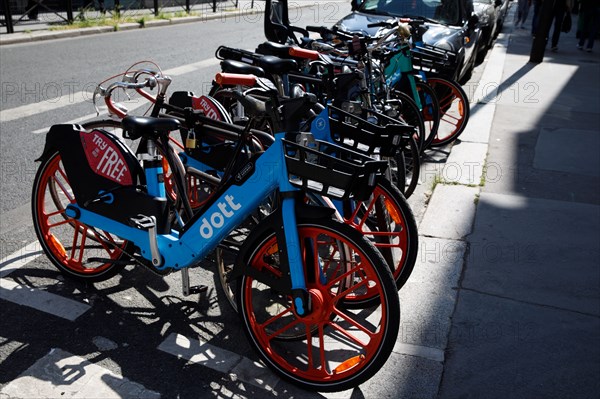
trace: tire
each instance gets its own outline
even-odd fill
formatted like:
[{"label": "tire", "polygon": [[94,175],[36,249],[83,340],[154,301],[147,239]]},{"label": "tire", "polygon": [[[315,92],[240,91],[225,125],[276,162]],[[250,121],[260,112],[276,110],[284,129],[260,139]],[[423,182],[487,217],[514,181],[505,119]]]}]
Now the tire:
[{"label": "tire", "polygon": [[433,88],[424,82],[417,82],[416,85],[422,107],[421,113],[424,121],[425,135],[425,141],[423,147],[420,152],[422,153],[429,148],[436,136],[439,128],[441,115],[438,97]]},{"label": "tire", "polygon": [[415,139],[418,145],[419,151],[425,146],[425,140],[426,136],[425,125],[422,114],[414,100],[408,95],[398,90],[393,89],[389,91],[391,98],[400,100],[402,105],[400,110],[398,110],[400,118],[409,125],[414,126],[416,130]]},{"label": "tire", "polygon": [[394,185],[398,188],[405,198],[409,198],[415,190],[418,184],[420,173],[420,167],[421,163],[420,158],[420,151],[414,137],[410,137],[406,142],[406,143],[394,157],[389,158],[390,166],[390,179]]},{"label": "tire", "polygon": [[453,81],[446,79],[437,77],[427,78],[427,83],[435,90],[440,104],[441,116],[440,125],[436,136],[430,145],[433,147],[438,147],[446,145],[457,139],[464,130],[468,122],[470,115],[470,107],[468,97],[460,85]]},{"label": "tire", "polygon": [[107,232],[98,232],[90,227],[76,220],[69,218],[65,213],[66,206],[75,201],[58,152],[57,152],[41,162],[34,180],[32,195],[32,214],[35,231],[42,248],[52,263],[64,274],[73,278],[85,281],[101,281],[112,277],[123,268],[129,258],[126,254],[129,250],[129,243]]},{"label": "tire", "polygon": [[366,201],[356,203],[352,217],[345,218],[345,222],[361,233],[372,242],[384,258],[393,275],[398,290],[404,285],[412,272],[417,258],[418,246],[418,231],[416,222],[411,209],[401,192],[387,179],[380,177],[370,199]]},{"label": "tire", "polygon": [[[291,305],[291,298],[246,275],[239,279],[237,295],[238,308],[248,340],[263,362],[282,378],[307,390],[318,391],[339,391],[355,387],[372,377],[385,363],[392,351],[398,334],[400,317],[399,301],[392,276],[380,254],[359,232],[346,225],[332,220],[304,220],[298,219],[298,230],[307,271],[315,277],[307,283],[314,310],[305,317],[297,316]],[[255,229],[255,239],[247,241],[240,253],[241,260],[246,267],[276,276],[278,272],[276,238],[270,223],[265,222]],[[346,299],[356,291],[364,288],[368,281],[379,294],[370,306],[364,306],[354,312],[345,307]],[[347,253],[353,261],[351,267],[347,262],[342,273],[343,262],[339,262]],[[295,335],[295,340],[277,338],[282,334]],[[331,254],[338,254],[337,260]],[[348,267],[354,268],[346,273]],[[350,276],[354,277],[347,283]]]}]

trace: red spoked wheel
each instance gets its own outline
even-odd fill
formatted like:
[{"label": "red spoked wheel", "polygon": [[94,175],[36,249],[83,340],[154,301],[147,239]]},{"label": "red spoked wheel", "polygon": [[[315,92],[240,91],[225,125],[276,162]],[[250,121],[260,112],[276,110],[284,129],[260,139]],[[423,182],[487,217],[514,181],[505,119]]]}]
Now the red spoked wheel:
[{"label": "red spoked wheel", "polygon": [[[389,267],[399,289],[404,285],[412,272],[416,261],[418,249],[418,229],[411,209],[401,192],[385,178],[380,178],[370,198],[366,201],[355,202],[351,216],[344,218],[345,222],[360,232],[371,241],[383,256]],[[377,293],[367,293],[367,298]]]},{"label": "red spoked wheel", "polygon": [[[377,372],[388,358],[397,337],[400,314],[398,298],[392,277],[379,253],[355,230],[340,222],[328,221],[297,221],[308,291],[312,304],[312,310],[307,316],[299,316],[292,305],[291,297],[264,283],[265,279],[257,276],[282,277],[279,265],[277,240],[274,233],[263,230],[262,238],[252,243],[254,250],[249,251],[247,267],[254,269],[253,276],[245,275],[239,280],[237,301],[239,310],[250,342],[265,363],[283,378],[306,389],[321,391],[338,391],[357,386]],[[346,305],[355,297],[360,297],[370,290],[378,295],[359,309],[353,310]]]},{"label": "red spoked wheel", "polygon": [[35,177],[32,196],[32,212],[35,231],[45,253],[55,266],[62,272],[72,277],[90,281],[98,281],[110,278],[120,270],[126,262],[121,261],[128,243],[105,231],[97,231],[67,216],[65,212],[67,205],[76,202],[59,154],[56,153],[42,162]]},{"label": "red spoked wheel", "polygon": [[430,145],[434,147],[445,145],[457,139],[464,130],[468,122],[470,115],[470,107],[467,95],[458,83],[442,78],[436,77],[427,79],[427,84],[433,88],[438,98],[441,112],[440,125],[436,136]]}]

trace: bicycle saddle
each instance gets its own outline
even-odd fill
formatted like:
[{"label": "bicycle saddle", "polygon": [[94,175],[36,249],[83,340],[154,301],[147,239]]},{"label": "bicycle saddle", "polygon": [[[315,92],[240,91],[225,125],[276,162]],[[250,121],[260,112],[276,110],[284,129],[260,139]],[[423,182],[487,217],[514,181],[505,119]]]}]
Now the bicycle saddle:
[{"label": "bicycle saddle", "polygon": [[169,118],[159,118],[135,116],[127,116],[122,120],[122,124],[124,131],[124,137],[130,139],[134,140],[144,136],[149,137],[153,137],[179,129],[180,123],[177,119]]},{"label": "bicycle saddle", "polygon": [[298,65],[296,61],[291,59],[282,59],[274,56],[266,55],[256,61],[257,66],[261,67],[265,72],[272,74],[285,74],[291,71],[298,70]]},{"label": "bicycle saddle", "polygon": [[265,71],[260,67],[250,65],[243,62],[232,60],[223,60],[220,65],[223,72],[229,73],[244,74],[250,74],[254,75],[258,77],[265,77]]},{"label": "bicycle saddle", "polygon": [[293,46],[285,45],[273,42],[268,41],[258,45],[256,52],[262,54],[275,56],[283,58],[290,58],[289,49]]}]

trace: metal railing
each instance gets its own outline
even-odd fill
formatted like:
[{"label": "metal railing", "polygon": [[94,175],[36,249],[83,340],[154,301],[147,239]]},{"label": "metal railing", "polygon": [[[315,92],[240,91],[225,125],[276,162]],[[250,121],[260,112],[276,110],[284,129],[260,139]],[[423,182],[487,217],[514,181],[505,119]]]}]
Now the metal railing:
[{"label": "metal railing", "polygon": [[0,25],[5,26],[7,33],[15,33],[14,27],[19,24],[32,26],[46,23],[55,24],[71,24],[77,19],[85,19],[87,13],[98,17],[107,16],[120,18],[126,14],[141,13],[152,14],[158,17],[165,9],[184,11],[188,14],[195,10],[200,9],[204,12],[211,12],[215,13],[227,7],[233,6],[238,9],[238,0],[1,0],[0,13],[4,19],[0,19]]}]

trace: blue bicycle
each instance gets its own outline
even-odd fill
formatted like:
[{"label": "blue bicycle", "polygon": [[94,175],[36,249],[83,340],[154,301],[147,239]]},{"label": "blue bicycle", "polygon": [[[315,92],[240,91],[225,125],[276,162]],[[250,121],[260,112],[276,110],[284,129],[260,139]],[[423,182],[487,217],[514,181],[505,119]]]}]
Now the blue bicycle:
[{"label": "blue bicycle", "polygon": [[[187,218],[167,199],[163,179],[163,156],[180,191],[185,194],[185,177],[178,156],[169,144],[169,132],[179,129],[179,121],[170,118],[128,117],[122,121],[125,138],[143,143],[136,157],[121,139],[103,130],[85,130],[76,125],[55,125],[49,131],[32,192],[32,209],[35,231],[46,255],[62,273],[84,280],[108,279],[127,263],[164,273],[181,270],[185,285],[189,267],[197,264],[267,198],[276,198],[276,209],[253,230],[239,252],[235,273],[239,276],[236,297],[242,324],[250,343],[264,362],[283,378],[306,389],[325,391],[337,391],[357,386],[375,374],[388,358],[396,341],[400,317],[399,303],[393,278],[379,252],[359,232],[333,219],[331,209],[306,205],[301,200],[307,191],[336,196],[340,199],[369,196],[377,176],[385,170],[385,164],[332,144],[319,142],[314,148],[298,144],[291,125],[288,133],[279,133],[270,147],[238,167],[201,208]],[[285,115],[306,112],[307,98],[286,102],[280,110]],[[247,131],[235,151],[240,152],[248,137]]]}]

